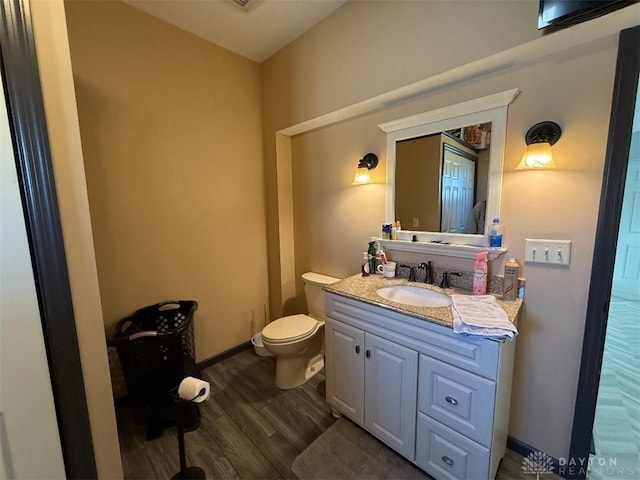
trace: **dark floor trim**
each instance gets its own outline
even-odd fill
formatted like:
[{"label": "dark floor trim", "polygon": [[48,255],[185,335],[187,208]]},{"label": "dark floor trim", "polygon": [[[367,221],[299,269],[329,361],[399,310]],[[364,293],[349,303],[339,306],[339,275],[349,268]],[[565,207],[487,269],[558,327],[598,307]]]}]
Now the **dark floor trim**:
[{"label": "dark floor trim", "polygon": [[[195,372],[198,377],[202,370],[228,358],[247,349],[252,348],[252,344],[250,340],[206,359],[196,364]],[[114,400],[116,409],[126,405],[130,405],[132,401],[130,394],[126,392],[126,394]]]},{"label": "dark floor trim", "polygon": [[507,442],[507,448],[513,451],[521,456],[525,459],[533,454],[540,454],[544,455],[544,458],[550,460],[550,465],[553,466],[553,473],[557,474],[564,477],[562,473],[563,469],[559,460],[542,451],[508,435]]},{"label": "dark floor trim", "polygon": [[206,368],[211,366],[240,352],[252,347],[251,341],[248,341],[240,344],[200,362],[196,366],[198,371]]}]

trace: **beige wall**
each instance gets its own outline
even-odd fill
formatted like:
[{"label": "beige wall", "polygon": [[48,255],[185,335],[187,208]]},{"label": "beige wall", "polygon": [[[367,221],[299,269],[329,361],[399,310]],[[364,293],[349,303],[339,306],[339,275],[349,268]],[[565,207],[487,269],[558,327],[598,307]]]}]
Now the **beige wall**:
[{"label": "beige wall", "polygon": [[[91,226],[89,220],[89,210],[75,96],[74,92],[64,7],[61,0],[31,0],[32,16],[41,83],[65,246],[72,298],[93,443],[98,474],[100,478],[122,478],[122,472],[108,364]],[[50,471],[48,476],[55,477],[55,472]]]},{"label": "beige wall", "polygon": [[[568,270],[526,265],[527,295],[520,319],[509,435],[556,457],[568,456],[599,196],[606,143],[617,42],[615,33],[577,47],[559,46],[564,51],[434,91],[425,96],[306,133],[292,138],[292,212],[296,275],[309,269],[338,277],[357,273],[368,237],[379,234],[380,224],[384,219],[385,137],[376,124],[514,88],[522,92],[509,108],[501,212],[509,255],[522,260],[525,237],[573,239],[572,265]],[[283,213],[273,195],[281,188],[275,172],[285,166],[275,162],[273,132],[325,112],[330,108],[345,107],[367,96],[455,66],[451,61],[466,62],[479,58],[472,53],[484,54],[537,38],[535,23],[537,1],[523,2],[477,2],[475,6],[459,2],[351,2],[264,64],[265,100],[265,140],[268,181],[269,221],[282,221]],[[519,172],[514,171],[524,148],[524,133],[533,123],[553,119],[563,126],[563,137],[555,147],[559,171]],[[368,151],[378,153],[382,161],[373,173],[374,185],[353,188],[350,183],[358,158]],[[436,265],[473,269],[467,261],[405,254],[397,259],[433,260]],[[413,29],[409,17],[422,19],[422,28],[442,38],[425,41],[424,32]],[[433,21],[429,11],[450,8],[459,13]],[[275,231],[270,231],[270,252],[283,257]],[[300,308],[300,288],[297,299],[283,298],[284,307]],[[506,7],[512,16],[508,22],[493,16]],[[287,280],[270,273],[273,291]],[[496,274],[502,271],[504,258],[491,265]],[[483,46],[485,36],[491,48]],[[284,91],[276,88],[283,81]]]},{"label": "beige wall", "polygon": [[[276,161],[274,132],[298,123],[469,63],[539,37],[536,25],[538,2],[534,0],[515,2],[490,1],[420,2],[400,0],[392,2],[358,1],[348,2],[331,16],[263,63],[264,116],[263,137],[264,146],[269,260],[269,291],[272,317],[294,312],[288,306],[299,305],[300,301],[292,300],[286,287],[291,281],[280,274],[282,269],[291,271],[293,220],[285,198],[278,193],[292,188],[278,171],[291,170],[291,165],[284,159]],[[376,207],[366,197],[353,200],[363,202],[358,218],[351,218],[347,223],[356,231],[364,218],[372,219],[371,209]],[[371,149],[365,142],[350,152],[340,151],[349,167]],[[382,159],[374,176],[383,174],[386,162]],[[342,232],[342,221],[337,218],[335,230]],[[283,236],[281,225],[287,225]]]},{"label": "beige wall", "polygon": [[93,229],[105,325],[109,334],[116,321],[139,308],[166,299],[195,299],[200,303],[196,318],[196,359],[202,360],[250,339],[263,326],[267,299],[265,218],[261,130],[261,89],[259,65],[198,38],[120,2],[107,1],[93,2],[65,1]]}]

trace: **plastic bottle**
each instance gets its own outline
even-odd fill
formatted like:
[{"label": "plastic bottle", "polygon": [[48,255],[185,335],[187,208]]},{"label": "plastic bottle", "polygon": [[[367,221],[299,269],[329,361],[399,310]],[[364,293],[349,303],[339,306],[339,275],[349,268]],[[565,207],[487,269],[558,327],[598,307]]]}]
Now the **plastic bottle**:
[{"label": "plastic bottle", "polygon": [[488,264],[487,260],[488,252],[479,252],[476,254],[476,258],[474,266],[473,289],[473,295],[482,295],[486,294],[487,286],[487,282]]},{"label": "plastic bottle", "polygon": [[362,276],[365,277],[370,275],[369,261],[367,252],[363,252],[363,258],[361,268]]},{"label": "plastic bottle", "polygon": [[382,226],[382,237],[380,237],[384,240],[391,240],[392,238],[392,225],[394,224],[388,223],[383,223]]},{"label": "plastic bottle", "polygon": [[489,246],[492,248],[502,248],[502,237],[503,235],[502,226],[499,222],[499,218],[494,218],[493,222],[490,226],[489,231]]},{"label": "plastic bottle", "polygon": [[504,271],[503,294],[502,299],[505,301],[514,301],[518,295],[518,279],[519,265],[515,258],[510,258],[504,267]]}]

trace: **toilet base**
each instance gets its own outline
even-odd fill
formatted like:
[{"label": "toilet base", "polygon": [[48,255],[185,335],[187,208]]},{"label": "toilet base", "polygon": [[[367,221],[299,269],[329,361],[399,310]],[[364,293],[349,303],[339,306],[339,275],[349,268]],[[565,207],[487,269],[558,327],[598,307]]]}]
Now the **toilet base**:
[{"label": "toilet base", "polygon": [[311,359],[308,363],[305,372],[305,377],[307,381],[312,378],[324,368],[324,355],[317,355]]},{"label": "toilet base", "polygon": [[278,388],[285,390],[292,389],[302,385],[312,378],[324,368],[324,357],[321,355],[316,355],[310,359],[304,356],[298,357],[276,357],[276,370],[275,383]]}]

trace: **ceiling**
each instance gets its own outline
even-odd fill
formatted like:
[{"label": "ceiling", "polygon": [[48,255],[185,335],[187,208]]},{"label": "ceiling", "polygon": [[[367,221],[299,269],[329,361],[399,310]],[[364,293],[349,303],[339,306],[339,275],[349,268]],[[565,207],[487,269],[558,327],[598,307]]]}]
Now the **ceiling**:
[{"label": "ceiling", "polygon": [[[128,4],[200,37],[259,63],[265,60],[343,5],[348,0],[123,0]],[[237,4],[247,3],[244,8]]]}]

